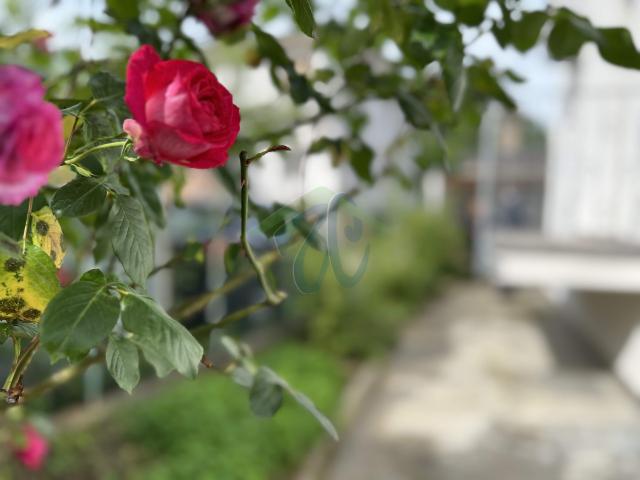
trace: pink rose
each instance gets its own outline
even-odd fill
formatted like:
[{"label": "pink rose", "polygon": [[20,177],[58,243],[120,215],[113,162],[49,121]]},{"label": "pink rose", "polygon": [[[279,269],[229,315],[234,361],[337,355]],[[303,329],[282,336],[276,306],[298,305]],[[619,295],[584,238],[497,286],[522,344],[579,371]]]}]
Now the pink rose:
[{"label": "pink rose", "polygon": [[43,464],[49,450],[48,441],[32,426],[28,424],[23,427],[24,441],[22,446],[14,448],[14,454],[19,461],[29,470],[39,470]]},{"label": "pink rose", "polygon": [[234,105],[232,95],[205,66],[199,63],[185,60],[173,60],[163,61],[151,46],[143,44],[130,58],[128,63],[125,100],[134,118],[125,120],[123,128],[133,138],[135,152],[142,157],[149,158],[160,164],[166,162],[201,169],[223,166],[228,158],[228,151],[235,141],[239,132],[240,124],[239,109]]},{"label": "pink rose", "polygon": [[255,12],[255,8],[259,0],[191,0],[191,8],[197,18],[202,21],[213,35],[217,36],[232,32],[251,23],[253,17]]},{"label": "pink rose", "polygon": [[27,198],[35,195],[41,187],[47,183],[49,173],[61,164],[63,154],[63,132],[61,112],[53,105],[43,100],[45,91],[38,76],[32,72],[14,65],[0,66],[0,204],[18,205]]}]

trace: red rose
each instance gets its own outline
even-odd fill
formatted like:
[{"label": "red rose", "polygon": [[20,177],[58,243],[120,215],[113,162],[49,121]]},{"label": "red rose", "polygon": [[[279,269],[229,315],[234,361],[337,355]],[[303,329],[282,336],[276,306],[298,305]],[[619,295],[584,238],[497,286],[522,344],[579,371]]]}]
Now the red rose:
[{"label": "red rose", "polygon": [[197,18],[202,21],[213,35],[221,35],[232,32],[249,24],[254,16],[256,6],[259,0],[191,0],[191,8]]},{"label": "red rose", "polygon": [[130,58],[128,63],[125,100],[134,118],[125,120],[123,128],[133,138],[135,152],[142,157],[153,159],[157,163],[167,162],[194,168],[204,169],[222,166],[228,158],[228,151],[235,141],[239,132],[240,124],[239,109],[234,105],[232,95],[205,66],[199,63],[185,60],[173,60],[163,61],[151,46],[143,44]]},{"label": "red rose", "polygon": [[61,112],[52,104],[43,100],[45,90],[38,75],[21,67],[13,65],[0,66],[0,204],[18,205],[28,197],[36,195],[40,188],[47,183],[49,173],[61,164],[64,144],[62,118]]},{"label": "red rose", "polygon": [[23,429],[23,433],[24,437],[23,442],[20,446],[14,446],[13,453],[17,458],[27,469],[35,471],[41,468],[48,453],[49,447],[48,442],[33,426],[26,424]]}]

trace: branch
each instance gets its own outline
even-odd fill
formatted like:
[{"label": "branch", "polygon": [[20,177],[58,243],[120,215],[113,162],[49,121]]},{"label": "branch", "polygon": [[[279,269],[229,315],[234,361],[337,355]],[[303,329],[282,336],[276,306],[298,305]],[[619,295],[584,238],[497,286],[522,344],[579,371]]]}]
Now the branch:
[{"label": "branch", "polygon": [[102,362],[104,360],[105,356],[104,352],[99,352],[97,355],[85,357],[82,361],[71,365],[55,373],[42,382],[32,387],[25,390],[23,395],[25,398],[36,397],[66,383],[80,375],[88,368],[92,365]]},{"label": "branch", "polygon": [[247,152],[240,152],[241,170],[241,234],[240,238],[242,247],[254,269],[267,298],[267,302],[271,305],[279,305],[286,297],[286,293],[274,291],[268,281],[264,267],[256,257],[248,240],[247,231],[249,203],[249,188],[248,169],[251,161],[256,160],[265,154],[277,147],[273,147],[250,158],[247,157]]}]

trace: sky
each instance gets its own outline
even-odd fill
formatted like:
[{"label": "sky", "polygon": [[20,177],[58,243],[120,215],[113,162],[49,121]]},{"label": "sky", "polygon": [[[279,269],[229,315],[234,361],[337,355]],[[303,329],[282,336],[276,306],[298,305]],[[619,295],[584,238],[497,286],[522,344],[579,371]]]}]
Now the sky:
[{"label": "sky", "polygon": [[[568,78],[566,66],[554,63],[549,60],[544,46],[539,46],[524,55],[511,48],[502,51],[491,34],[485,34],[472,45],[469,52],[479,57],[491,57],[500,68],[511,69],[528,80],[523,84],[510,84],[505,86],[519,104],[522,113],[544,127],[552,125],[562,111],[562,101]],[[102,0],[61,0],[52,9],[50,0],[33,0],[34,6],[33,27],[47,29],[55,34],[51,42],[51,48],[62,48],[70,46],[79,46],[86,58],[99,58],[107,54],[99,45],[92,42],[90,33],[85,29],[69,28],[69,21],[74,15],[99,19],[104,17]],[[355,0],[316,0],[316,14],[319,21],[324,21],[330,18],[343,19]],[[202,25],[195,21],[186,23],[185,29],[195,40],[204,43],[209,39],[208,34]],[[272,22],[267,29],[275,33],[288,33],[292,27],[290,23],[286,21]],[[524,0],[524,6],[528,9],[544,8],[546,0]]]}]

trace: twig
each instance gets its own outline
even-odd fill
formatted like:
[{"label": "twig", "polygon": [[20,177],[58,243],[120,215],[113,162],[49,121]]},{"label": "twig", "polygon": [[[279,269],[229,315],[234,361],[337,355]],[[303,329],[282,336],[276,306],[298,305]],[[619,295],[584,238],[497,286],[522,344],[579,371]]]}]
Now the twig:
[{"label": "twig", "polygon": [[275,292],[272,288],[268,281],[264,267],[256,257],[248,240],[247,231],[249,203],[249,187],[248,170],[250,162],[269,152],[266,151],[254,157],[248,158],[246,151],[240,152],[241,170],[241,234],[240,238],[242,247],[246,255],[253,267],[258,277],[258,279],[267,297],[267,302],[271,305],[277,305],[283,301],[286,296],[283,292]]}]

